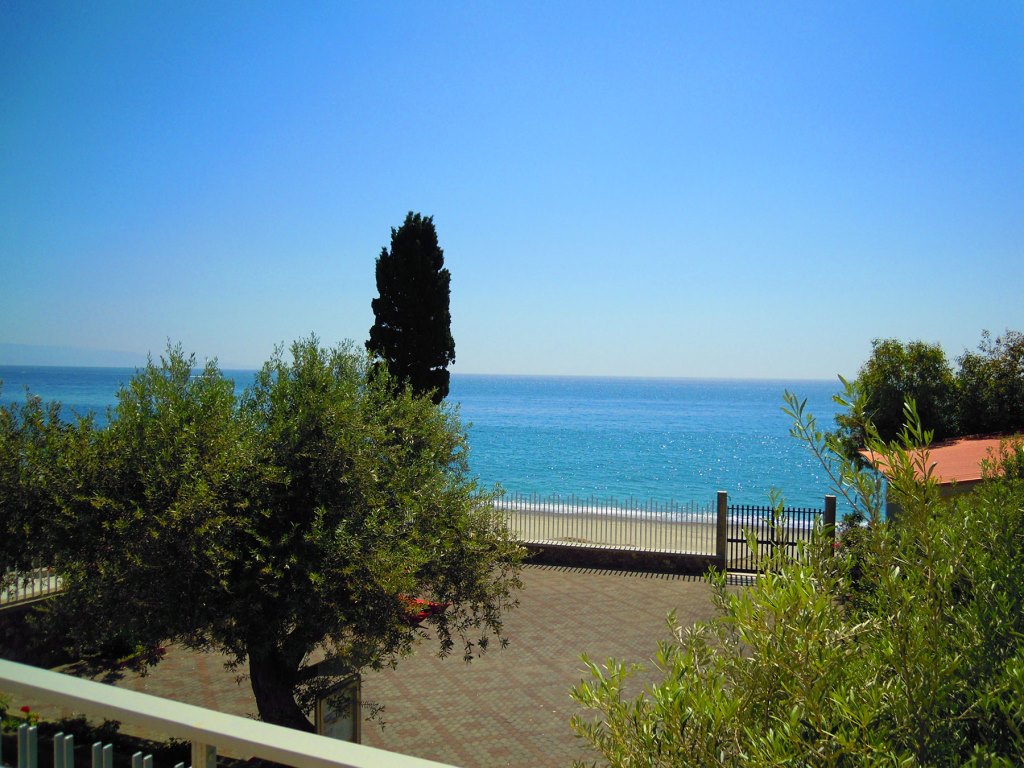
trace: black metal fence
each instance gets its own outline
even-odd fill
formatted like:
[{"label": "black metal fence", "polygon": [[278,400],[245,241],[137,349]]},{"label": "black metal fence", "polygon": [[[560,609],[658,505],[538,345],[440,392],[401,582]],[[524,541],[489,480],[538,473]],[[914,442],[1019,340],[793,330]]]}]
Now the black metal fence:
[{"label": "black metal fence", "polygon": [[825,526],[835,526],[835,496],[826,496],[823,508],[797,508],[787,507],[779,511],[768,505],[729,505],[727,514],[726,565],[729,570],[751,572],[759,570],[759,561],[765,557],[776,553],[781,549],[785,555],[794,556],[800,544],[808,542],[820,517]]}]

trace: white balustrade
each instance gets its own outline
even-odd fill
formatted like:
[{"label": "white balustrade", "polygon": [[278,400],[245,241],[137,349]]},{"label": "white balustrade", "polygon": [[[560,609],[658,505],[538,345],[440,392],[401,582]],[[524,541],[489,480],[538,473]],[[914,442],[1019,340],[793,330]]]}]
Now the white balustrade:
[{"label": "white balustrade", "polygon": [[190,741],[192,745],[192,768],[215,768],[217,750],[223,750],[244,758],[255,757],[299,768],[447,768],[440,763],[357,744],[349,743],[228,714],[0,659],[0,691],[34,701],[40,701],[90,717],[121,721],[157,731],[169,737]]}]

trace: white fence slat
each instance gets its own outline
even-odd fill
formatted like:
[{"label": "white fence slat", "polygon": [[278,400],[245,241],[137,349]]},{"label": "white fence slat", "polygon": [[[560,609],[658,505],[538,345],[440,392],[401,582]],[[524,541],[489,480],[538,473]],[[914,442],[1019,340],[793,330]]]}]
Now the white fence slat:
[{"label": "white fence slat", "polygon": [[64,763],[64,759],[63,732],[57,732],[53,738],[53,762],[54,768],[65,768]]},{"label": "white fence slat", "polygon": [[38,731],[37,726],[24,723],[18,727],[18,743],[17,768],[38,768]]}]

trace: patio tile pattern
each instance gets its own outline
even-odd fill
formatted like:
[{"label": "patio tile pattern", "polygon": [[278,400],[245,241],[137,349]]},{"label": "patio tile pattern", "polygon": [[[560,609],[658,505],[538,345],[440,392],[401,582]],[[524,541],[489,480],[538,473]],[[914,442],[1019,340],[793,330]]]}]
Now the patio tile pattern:
[{"label": "patio tile pattern", "polygon": [[666,615],[675,608],[679,620],[688,623],[711,616],[710,589],[699,578],[531,565],[525,569],[520,605],[507,619],[508,648],[491,650],[467,665],[460,656],[438,659],[424,643],[413,658],[401,661],[397,669],[368,674],[364,679],[363,697],[385,704],[383,731],[372,723],[364,724],[363,743],[463,766],[570,766],[574,759],[595,759],[571,731],[568,720],[580,708],[569,698],[570,689],[585,677],[579,655],[584,651],[599,664],[609,657],[647,663],[656,651],[656,641],[667,636]]},{"label": "patio tile pattern", "polygon": [[[584,652],[599,663],[609,657],[649,664],[659,639],[667,637],[666,615],[673,609],[684,625],[713,615],[709,586],[699,577],[532,565],[525,567],[519,607],[507,615],[505,631],[510,643],[504,650],[493,644],[486,654],[466,664],[459,649],[445,660],[436,657],[436,645],[426,640],[395,669],[364,674],[363,701],[384,705],[383,724],[364,722],[362,743],[468,768],[479,766],[570,766],[575,759],[591,760],[595,758],[572,733],[568,719],[579,709],[569,696],[570,688],[585,677],[579,655]],[[256,708],[244,669],[229,671],[224,668],[225,657],[216,653],[197,653],[171,644],[163,662],[144,676],[125,671],[107,680],[113,684],[238,715],[255,716]]]}]

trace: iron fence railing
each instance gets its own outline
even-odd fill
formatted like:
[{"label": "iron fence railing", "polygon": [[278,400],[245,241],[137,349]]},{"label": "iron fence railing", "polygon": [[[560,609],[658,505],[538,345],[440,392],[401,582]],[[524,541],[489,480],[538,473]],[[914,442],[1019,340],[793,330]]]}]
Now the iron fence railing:
[{"label": "iron fence railing", "polygon": [[[786,507],[779,513],[772,506],[731,504],[728,508],[728,524],[726,561],[728,569],[742,571],[758,571],[758,561],[780,549],[787,555],[791,556],[795,554],[800,544],[810,542],[816,524],[820,518],[827,524],[835,526],[835,497],[826,497],[824,509]],[[756,550],[751,548],[751,542],[755,544]]]}]

